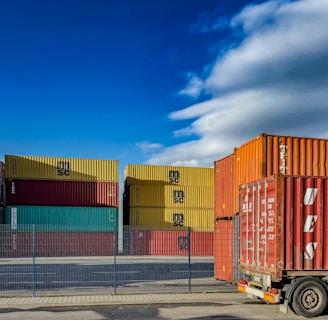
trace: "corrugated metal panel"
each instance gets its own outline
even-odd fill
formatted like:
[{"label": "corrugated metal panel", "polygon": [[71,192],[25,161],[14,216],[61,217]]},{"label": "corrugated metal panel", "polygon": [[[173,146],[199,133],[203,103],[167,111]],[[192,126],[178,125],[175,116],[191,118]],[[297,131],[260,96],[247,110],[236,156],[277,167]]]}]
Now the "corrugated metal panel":
[{"label": "corrugated metal panel", "polygon": [[118,182],[95,182],[73,181],[47,180],[22,180],[16,179],[10,180],[6,179],[6,205],[25,205],[48,206],[82,206],[86,207],[101,206],[118,207]]},{"label": "corrugated metal panel", "polygon": [[129,185],[129,194],[128,199],[130,207],[164,207],[187,208],[214,208],[214,187],[200,187],[178,186],[173,186],[167,185],[163,186],[155,185]]},{"label": "corrugated metal panel", "polygon": [[[284,217],[284,187],[279,185],[284,181],[274,177],[269,177],[254,182],[243,185],[240,190],[241,207],[240,212],[240,221],[241,225],[240,236],[241,241],[240,246],[241,253],[240,258],[240,265],[243,272],[247,270],[253,273],[261,274],[264,273],[272,276],[274,281],[277,277],[281,277],[284,266],[284,229],[283,225]],[[302,228],[301,224],[296,228]]]},{"label": "corrugated metal panel", "polygon": [[[188,231],[152,231],[133,231],[131,235],[132,255],[163,255],[184,256],[188,255]],[[190,254],[193,256],[213,256],[213,232],[191,232],[190,237]]]},{"label": "corrugated metal panel", "polygon": [[3,162],[1,160],[0,163],[0,182],[3,183],[4,183],[5,177],[4,172],[5,166]]},{"label": "corrugated metal panel", "polygon": [[114,231],[118,223],[118,209],[110,207],[80,207],[48,206],[7,206],[5,210],[5,223],[11,225],[11,229],[14,230],[20,225],[31,225],[33,224],[43,226],[45,232],[46,231]]},{"label": "corrugated metal panel", "polygon": [[[38,257],[91,256],[108,256],[114,254],[114,232],[38,232],[34,242],[36,256]],[[33,257],[32,247],[33,249],[33,234],[31,229],[30,231],[4,232],[2,239],[2,257]]]},{"label": "corrugated metal panel", "polygon": [[281,279],[283,270],[328,270],[327,252],[325,244],[328,240],[326,217],[328,216],[327,196],[328,178],[320,177],[288,176],[273,176],[242,186],[240,193],[241,197],[241,265],[243,269],[254,274],[259,273],[269,274],[273,277],[273,281]]},{"label": "corrugated metal panel", "polygon": [[2,207],[0,207],[0,224],[4,224],[4,208]]},{"label": "corrugated metal panel", "polygon": [[[4,170],[4,163],[0,161],[0,207],[3,207],[5,204],[5,194],[4,185],[5,181]],[[1,218],[0,220],[1,222]]]},{"label": "corrugated metal panel", "polygon": [[208,229],[205,231],[213,231],[214,225],[214,214],[213,209],[185,209],[163,208],[158,208],[140,207],[138,208],[130,208],[130,216],[129,218],[131,226],[138,226],[161,227],[174,227],[178,229],[187,227],[191,227],[193,231],[204,231],[204,229]]},{"label": "corrugated metal panel", "polygon": [[217,279],[224,280],[229,282],[233,282],[234,278],[234,259],[233,255],[234,251],[234,225],[232,217],[231,219],[217,221],[215,225],[214,238],[214,277]]},{"label": "corrugated metal panel", "polygon": [[234,206],[234,194],[235,190],[233,186],[234,172],[234,155],[232,154],[214,162],[214,214],[215,218],[220,217],[226,217],[235,215]]},{"label": "corrugated metal panel", "polygon": [[234,149],[234,183],[235,193],[234,210],[238,212],[238,191],[239,185],[275,174],[290,175],[307,175],[328,176],[328,139],[309,138],[261,134],[261,135]]},{"label": "corrugated metal panel", "polygon": [[191,167],[169,166],[141,165],[134,164],[130,164],[125,167],[124,176],[125,182],[127,185],[134,184],[155,184],[166,185],[193,186],[214,187],[214,172],[213,168],[199,168]]},{"label": "corrugated metal panel", "polygon": [[6,165],[5,175],[7,179],[28,179],[51,180],[89,181],[109,181],[118,182],[118,160],[104,160],[56,157],[30,156],[5,155],[5,167]]}]

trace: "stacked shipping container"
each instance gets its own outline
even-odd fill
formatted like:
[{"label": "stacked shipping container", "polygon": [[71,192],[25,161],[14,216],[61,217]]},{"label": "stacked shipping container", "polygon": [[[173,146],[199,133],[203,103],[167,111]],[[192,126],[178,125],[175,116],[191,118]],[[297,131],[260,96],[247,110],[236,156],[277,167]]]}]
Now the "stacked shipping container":
[{"label": "stacked shipping container", "polygon": [[[134,247],[144,249],[144,254],[170,254],[186,254],[185,246],[182,242],[186,237],[189,228],[193,231],[194,251],[201,255],[212,255],[214,216],[214,188],[213,184],[214,178],[212,168],[192,168],[172,166],[134,165],[129,164],[125,169],[124,205],[123,216],[124,223],[133,227],[162,228],[163,232],[157,231],[150,235],[151,231],[146,234],[138,232],[138,242],[145,242]],[[167,236],[174,237],[176,245],[169,250],[166,244],[172,242],[172,238],[165,239],[164,227],[173,231]],[[163,244],[162,249],[155,245],[155,242]],[[197,243],[205,243],[196,249]]]},{"label": "stacked shipping container", "polygon": [[215,221],[214,234],[214,274],[215,278],[232,282],[238,278],[238,265],[236,261],[238,258],[238,246],[235,245],[238,235],[236,231],[238,227],[237,219],[233,217],[234,199],[235,192],[234,187],[234,153],[227,156],[214,162],[214,217]]},{"label": "stacked shipping container", "polygon": [[4,169],[4,163],[2,162],[0,162],[0,225],[4,223],[4,213],[5,197],[4,195],[5,191],[4,180],[5,182]]},{"label": "stacked shipping container", "polygon": [[[239,187],[244,184],[273,175],[278,174],[285,176],[291,175],[310,176],[328,176],[328,140],[324,139],[286,136],[261,134],[261,135],[234,149],[233,154],[214,162],[216,170],[214,179],[215,207],[214,211],[216,222],[216,233],[215,239],[222,238],[222,225],[223,221],[229,217],[235,221],[239,211]],[[215,241],[215,263],[216,277],[225,280],[232,281],[236,280],[233,275],[236,270],[236,266],[230,263],[235,260],[230,258],[227,265],[224,261],[223,255],[226,247],[226,243],[222,241]],[[239,252],[239,248],[234,248],[228,253],[232,256]],[[226,234],[232,234],[234,227],[231,223]],[[221,236],[216,235],[221,231]]]},{"label": "stacked shipping container", "polygon": [[[68,158],[5,155],[5,178],[6,196],[5,223],[9,225],[12,231],[19,230],[19,225],[36,225],[38,229],[47,234],[38,233],[38,237],[45,238],[51,234],[52,239],[55,240],[54,235],[57,231],[58,243],[62,236],[62,232],[71,232],[70,236],[64,235],[71,240],[66,243],[64,251],[60,252],[56,250],[52,253],[47,249],[47,255],[73,253],[73,247],[77,248],[79,245],[77,239],[87,236],[86,243],[99,243],[98,247],[94,254],[102,255],[108,254],[111,249],[111,243],[104,243],[103,238],[108,238],[108,233],[113,233],[118,223],[118,160],[103,160]],[[11,234],[16,239],[13,248],[19,248],[18,234],[25,238],[24,233]],[[43,254],[41,245],[38,254]]]}]

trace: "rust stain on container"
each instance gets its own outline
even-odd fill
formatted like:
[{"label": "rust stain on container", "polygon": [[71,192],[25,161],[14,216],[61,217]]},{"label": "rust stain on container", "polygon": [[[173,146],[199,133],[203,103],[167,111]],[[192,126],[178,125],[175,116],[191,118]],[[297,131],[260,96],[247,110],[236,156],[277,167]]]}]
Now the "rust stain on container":
[{"label": "rust stain on container", "polygon": [[328,226],[327,222],[328,210],[326,191],[328,187],[328,177],[274,175],[260,180],[242,185],[240,191],[241,201],[240,206],[240,220],[241,224],[240,235],[240,246],[241,250],[240,261],[241,268],[254,275],[261,273],[271,275],[273,281],[280,281],[283,272],[309,270],[328,270],[327,248],[325,244],[328,240]]}]

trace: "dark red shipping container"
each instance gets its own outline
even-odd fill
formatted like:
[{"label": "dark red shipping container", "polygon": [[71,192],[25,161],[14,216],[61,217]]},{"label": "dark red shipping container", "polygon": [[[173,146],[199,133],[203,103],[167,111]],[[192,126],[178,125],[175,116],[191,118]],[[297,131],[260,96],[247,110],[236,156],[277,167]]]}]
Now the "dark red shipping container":
[{"label": "dark red shipping container", "polygon": [[95,207],[118,207],[119,200],[118,195],[118,182],[97,182],[75,181],[47,180],[27,180],[13,179],[11,180],[5,179],[6,193],[6,205],[25,205],[48,206],[72,206]]},{"label": "dark red shipping container", "polygon": [[309,274],[328,269],[328,229],[328,178],[324,177],[294,176],[285,176],[275,175],[250,183],[245,184],[240,187],[240,266],[243,273],[255,275],[266,274],[272,276],[271,281],[280,281],[283,275],[299,275],[305,272]]}]

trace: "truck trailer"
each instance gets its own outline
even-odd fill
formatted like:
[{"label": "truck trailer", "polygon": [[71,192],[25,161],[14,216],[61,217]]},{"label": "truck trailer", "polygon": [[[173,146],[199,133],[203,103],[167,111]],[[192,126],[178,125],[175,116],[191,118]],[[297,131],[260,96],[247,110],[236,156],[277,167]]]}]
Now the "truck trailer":
[{"label": "truck trailer", "polygon": [[241,185],[239,189],[240,252],[239,261],[239,269],[243,277],[237,285],[239,291],[245,293],[252,298],[259,298],[267,303],[279,304],[282,312],[287,313],[291,310],[298,315],[310,318],[321,315],[326,309],[328,298],[328,177],[274,175],[259,180]]}]

